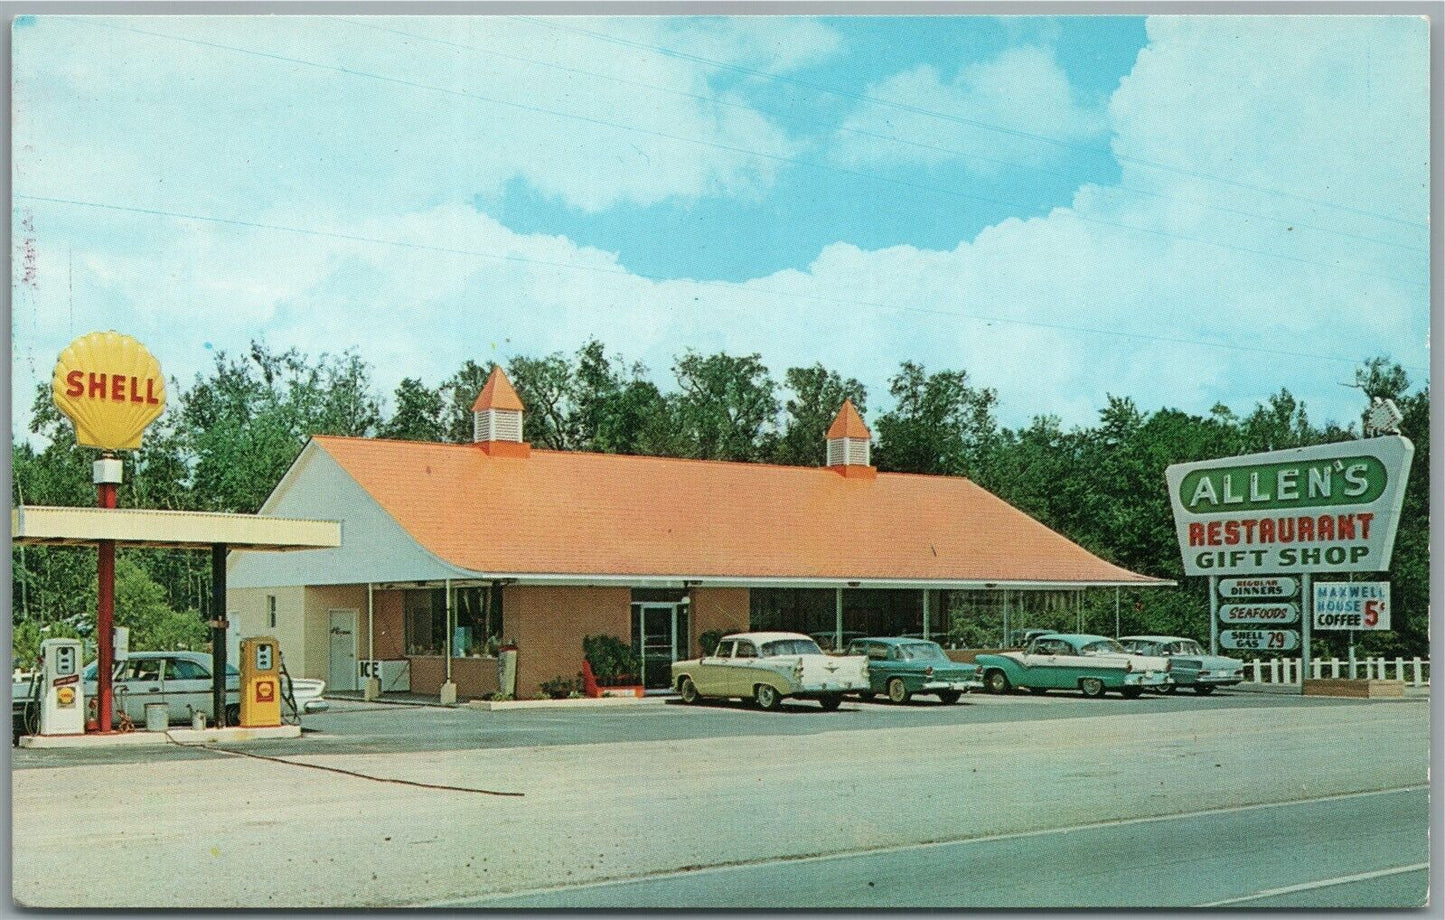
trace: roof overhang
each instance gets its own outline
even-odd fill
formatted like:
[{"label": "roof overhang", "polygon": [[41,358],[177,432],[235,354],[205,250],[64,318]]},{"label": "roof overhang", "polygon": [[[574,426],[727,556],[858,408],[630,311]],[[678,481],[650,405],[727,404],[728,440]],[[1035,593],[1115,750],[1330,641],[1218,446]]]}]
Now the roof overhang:
[{"label": "roof overhang", "polygon": [[291,551],[340,547],[342,526],[336,521],[291,519],[240,514],[131,509],[111,509],[78,507],[22,506],[12,510],[12,539],[15,544],[87,546],[106,540],[133,547],[187,549],[199,549],[221,544],[232,550],[265,551]]},{"label": "roof overhang", "polygon": [[[611,585],[644,588],[682,589],[696,587],[739,588],[815,588],[828,589],[851,588],[941,590],[1080,590],[1088,588],[1146,588],[1177,587],[1175,580],[1155,579],[1104,581],[1033,581],[933,579],[825,578],[812,577],[738,576],[615,575],[607,574],[529,573],[477,574],[470,577],[449,580],[453,587],[484,585],[495,583],[520,585],[593,587]],[[384,589],[435,587],[443,584],[443,580],[377,583],[376,587]]]}]

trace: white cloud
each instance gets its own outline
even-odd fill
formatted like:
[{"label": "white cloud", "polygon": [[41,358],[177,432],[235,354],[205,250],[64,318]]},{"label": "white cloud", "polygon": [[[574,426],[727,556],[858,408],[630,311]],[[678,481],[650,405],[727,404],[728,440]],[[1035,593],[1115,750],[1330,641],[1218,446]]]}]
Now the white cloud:
[{"label": "white cloud", "polygon": [[[1036,413],[1055,413],[1068,424],[1091,422],[1107,393],[1132,396],[1145,410],[1167,405],[1201,413],[1220,400],[1242,410],[1282,384],[1307,401],[1315,418],[1351,419],[1359,394],[1338,385],[1352,369],[1325,357],[1359,360],[1384,351],[1410,366],[1427,363],[1428,306],[1426,253],[1426,231],[1322,204],[1327,202],[1422,221],[1426,199],[1428,58],[1425,26],[1417,20],[1247,17],[1237,20],[1188,17],[1149,23],[1151,43],[1107,110],[1115,148],[1125,160],[1123,184],[1149,196],[1094,185],[1080,189],[1072,205],[1040,218],[1005,220],[947,251],[902,246],[869,252],[843,240],[823,249],[811,265],[738,284],[646,280],[629,274],[611,253],[581,247],[566,237],[518,234],[444,190],[413,199],[422,178],[377,174],[337,208],[325,209],[320,195],[268,196],[257,221],[491,255],[468,255],[19,201],[16,219],[33,213],[38,242],[38,282],[17,288],[15,324],[17,391],[27,393],[71,336],[100,326],[137,333],[183,381],[210,361],[202,342],[237,350],[253,335],[314,353],[356,347],[377,366],[377,384],[388,392],[403,375],[438,382],[465,361],[575,349],[590,335],[648,365],[663,383],[673,355],[687,347],[761,353],[778,378],[786,367],[819,361],[870,385],[870,419],[887,406],[886,380],[903,358],[969,371],[976,383],[999,389],[1004,421],[1020,425]],[[62,268],[73,251],[80,329],[69,321]],[[1303,359],[1190,344],[1201,341],[1326,356]],[[43,161],[55,127],[25,124],[26,135]],[[456,117],[464,134],[466,107],[437,106],[425,118]],[[246,179],[260,185],[277,160],[263,158]],[[1296,223],[1276,223],[1220,209],[1270,214]],[[214,158],[226,165],[244,153],[218,147]],[[1246,189],[1200,178],[1202,172],[1257,187]],[[508,154],[478,169],[495,177]],[[15,400],[17,421],[27,418],[28,397]],[[27,159],[31,177],[55,165]],[[1122,331],[1137,337],[1088,334],[1080,328]],[[190,153],[166,164],[198,169]],[[20,92],[33,105],[53,89]],[[119,182],[100,164],[96,182]],[[637,191],[622,178],[609,194]],[[1178,166],[1163,171],[1134,160]],[[309,146],[285,148],[303,159]]]},{"label": "white cloud", "polygon": [[[965,66],[951,80],[927,64],[892,76],[867,90],[867,96],[925,111],[921,112],[863,102],[845,119],[834,154],[842,163],[859,164],[937,163],[957,161],[979,174],[992,174],[1000,168],[995,159],[1029,165],[1059,157],[1063,149],[1020,134],[1043,135],[1068,142],[1084,141],[1099,134],[1104,126],[1103,113],[1081,102],[1050,48],[1015,45],[991,60]],[[918,142],[927,146],[902,145],[866,135],[881,135]],[[964,156],[959,153],[982,153],[988,160]],[[978,125],[1006,129],[1001,133]]]},{"label": "white cloud", "polygon": [[[795,146],[782,130],[748,108],[714,103],[705,67],[644,49],[623,48],[582,34],[506,17],[325,18],[321,17],[138,17],[100,22],[76,17],[43,18],[17,33],[16,150],[38,152],[20,165],[17,187],[32,194],[61,194],[82,187],[92,196],[143,203],[282,199],[353,216],[496,191],[518,178],[580,210],[763,190],[771,183],[778,161],[739,151],[786,157]],[[826,27],[801,21],[780,32],[797,60],[826,55],[835,39]],[[748,28],[716,28],[710,51],[724,55],[747,46]],[[664,30],[660,20],[643,20],[626,28],[647,38]],[[610,19],[590,27],[617,29]]]}]

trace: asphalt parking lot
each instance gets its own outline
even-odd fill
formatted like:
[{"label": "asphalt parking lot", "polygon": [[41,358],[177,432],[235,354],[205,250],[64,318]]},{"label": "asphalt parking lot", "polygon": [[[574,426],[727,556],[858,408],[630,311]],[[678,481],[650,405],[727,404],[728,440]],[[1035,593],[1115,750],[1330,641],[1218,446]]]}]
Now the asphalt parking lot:
[{"label": "asphalt parking lot", "polygon": [[[778,712],[764,712],[740,702],[711,702],[689,706],[675,699],[624,706],[499,710],[334,700],[329,711],[304,716],[302,738],[245,744],[244,750],[270,755],[395,753],[716,738],[764,735],[805,735],[825,732],[980,724],[1034,720],[1245,709],[1344,706],[1358,701],[1289,695],[1225,691],[1204,698],[1185,692],[1166,696],[1148,694],[1134,701],[1111,695],[1092,701],[1073,693],[988,695],[974,692],[951,706],[923,696],[902,704],[850,700],[830,714],[809,701],[787,701]],[[66,765],[140,762],[208,757],[205,752],[170,745],[165,747],[71,750],[12,749],[12,766],[17,769]],[[1410,705],[1418,700],[1376,701],[1381,705]]]},{"label": "asphalt parking lot", "polygon": [[[303,738],[214,751],[166,747],[99,751],[13,750],[14,896],[23,905],[84,907],[675,906],[752,908],[790,906],[1245,905],[1420,904],[1428,829],[1429,705],[1424,697],[1395,701],[1350,701],[1239,693],[1092,701],[1069,695],[971,696],[958,705],[850,703],[834,714],[801,702],[774,714],[738,705],[687,706],[663,702],[621,707],[488,711],[339,702],[331,712],[309,716]],[[109,885],[54,871],[55,847],[74,844]]]}]

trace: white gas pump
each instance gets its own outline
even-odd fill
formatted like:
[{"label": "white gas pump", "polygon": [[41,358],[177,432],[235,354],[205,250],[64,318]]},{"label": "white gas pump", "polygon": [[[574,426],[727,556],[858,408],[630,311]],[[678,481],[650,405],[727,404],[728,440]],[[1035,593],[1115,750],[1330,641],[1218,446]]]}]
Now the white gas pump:
[{"label": "white gas pump", "polygon": [[81,641],[73,638],[52,638],[41,642],[42,661],[40,715],[39,733],[43,735],[64,735],[83,734],[85,709],[84,690],[81,673]]}]

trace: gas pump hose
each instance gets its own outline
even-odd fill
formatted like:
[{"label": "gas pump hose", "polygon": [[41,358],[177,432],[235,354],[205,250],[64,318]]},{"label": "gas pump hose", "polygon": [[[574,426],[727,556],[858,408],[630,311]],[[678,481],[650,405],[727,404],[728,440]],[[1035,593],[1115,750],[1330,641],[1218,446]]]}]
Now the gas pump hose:
[{"label": "gas pump hose", "polygon": [[167,732],[167,740],[171,743],[184,748],[199,749],[209,753],[243,757],[290,766],[306,768],[349,776],[370,781],[396,784],[434,790],[462,792],[500,797],[525,797],[525,793],[490,790],[470,787],[464,787],[387,777],[380,777],[340,768],[302,762],[245,751],[218,747],[205,743],[188,743],[177,741]]}]

